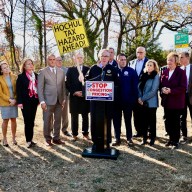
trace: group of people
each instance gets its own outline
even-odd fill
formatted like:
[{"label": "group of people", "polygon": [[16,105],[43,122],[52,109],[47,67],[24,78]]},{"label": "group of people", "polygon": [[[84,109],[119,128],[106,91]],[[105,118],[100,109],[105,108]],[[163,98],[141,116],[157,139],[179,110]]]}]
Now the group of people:
[{"label": "group of people", "polygon": [[[66,143],[60,137],[60,132],[67,136],[72,137],[74,141],[78,140],[79,128],[79,113],[82,117],[82,132],[84,139],[88,140],[92,139],[93,145],[99,145],[97,126],[99,120],[98,112],[103,107],[102,103],[105,102],[106,132],[106,147],[109,148],[112,141],[111,130],[113,120],[115,142],[111,146],[117,146],[121,145],[121,121],[123,112],[126,131],[127,145],[133,145],[132,137],[143,137],[141,145],[146,145],[149,137],[150,140],[149,145],[154,145],[156,138],[156,112],[159,105],[158,96],[159,91],[161,98],[161,103],[164,109],[165,130],[169,136],[169,140],[166,145],[177,149],[179,146],[179,142],[187,142],[187,125],[186,120],[188,107],[192,118],[192,70],[189,53],[183,52],[179,54],[171,52],[167,57],[167,65],[162,67],[160,71],[156,60],[146,58],[146,51],[144,47],[138,47],[136,50],[136,58],[128,63],[125,54],[121,53],[114,60],[114,48],[100,50],[97,63],[90,67],[84,66],[84,56],[80,53],[76,53],[74,57],[75,66],[67,68],[62,66],[62,58],[52,54],[47,57],[47,67],[39,71],[39,74],[34,72],[34,65],[32,59],[26,59],[22,66],[22,73],[17,77],[10,72],[9,65],[5,62],[1,62],[0,69],[0,101],[1,113],[3,121],[2,126],[2,131],[3,137],[2,142],[3,146],[8,147],[7,134],[7,127],[9,120],[11,121],[12,139],[13,144],[17,146],[16,135],[16,119],[18,116],[18,108],[21,109],[24,121],[24,126],[26,142],[28,148],[32,147],[36,144],[33,140],[35,118],[38,105],[40,104],[43,112],[43,135],[47,146],[58,145]],[[91,101],[85,100],[84,83],[85,80],[92,81],[110,81],[114,82],[114,101]],[[71,117],[71,128],[72,134],[68,131],[68,106]],[[134,120],[134,124],[136,131],[135,135],[132,134],[132,113]],[[89,126],[91,129],[91,139],[89,135]],[[179,139],[182,131],[182,140]],[[90,114],[90,124],[89,121],[89,112]]]}]

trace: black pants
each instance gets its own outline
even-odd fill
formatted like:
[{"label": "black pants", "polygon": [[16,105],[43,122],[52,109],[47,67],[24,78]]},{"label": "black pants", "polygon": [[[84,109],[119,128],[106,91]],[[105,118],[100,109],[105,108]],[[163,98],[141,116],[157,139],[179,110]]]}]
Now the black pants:
[{"label": "black pants", "polygon": [[142,119],[143,125],[143,138],[146,139],[147,139],[148,135],[148,131],[149,133],[150,139],[155,139],[156,137],[156,114],[157,108],[153,108],[143,107],[143,121]]},{"label": "black pants", "polygon": [[125,124],[126,130],[126,134],[127,140],[131,139],[132,137],[132,127],[131,123],[132,113],[132,108],[134,107],[130,106],[126,106],[128,105],[123,106],[123,104],[116,104],[114,115],[113,121],[115,132],[115,136],[116,140],[120,140],[121,128],[122,112],[123,110]]},{"label": "black pants", "polygon": [[32,100],[29,101],[31,102],[25,103],[23,105],[22,113],[23,115],[24,121],[25,127],[24,125],[25,132],[26,142],[31,142],[33,140],[34,128],[34,123],[37,109],[38,103],[36,99]]},{"label": "black pants", "polygon": [[165,115],[167,127],[167,131],[169,135],[170,140],[173,144],[177,144],[179,142],[180,136],[180,117],[182,110],[180,109],[166,109],[165,107]]},{"label": "black pants", "polygon": [[180,119],[181,127],[182,135],[185,137],[187,137],[187,119],[186,121],[187,117],[187,108],[189,108],[190,116],[192,120],[192,106],[189,101],[189,97],[187,93],[186,95],[186,98],[185,107],[182,111],[181,117]]},{"label": "black pants", "polygon": [[[78,134],[78,128],[79,114],[77,113],[71,113],[71,127],[73,136],[77,136]],[[88,119],[88,113],[84,113],[80,115],[82,115],[82,134],[84,135],[88,135],[89,120]]]},{"label": "black pants", "polygon": [[142,110],[142,106],[140,104],[136,104],[133,110],[134,124],[136,130],[138,135],[142,135],[142,131],[143,123],[141,120],[141,119],[143,115]]}]

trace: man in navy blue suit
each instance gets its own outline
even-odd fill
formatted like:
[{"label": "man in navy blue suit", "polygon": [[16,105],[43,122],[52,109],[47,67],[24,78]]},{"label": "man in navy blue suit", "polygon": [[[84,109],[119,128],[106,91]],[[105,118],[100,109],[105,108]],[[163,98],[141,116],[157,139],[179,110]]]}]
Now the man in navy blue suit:
[{"label": "man in navy blue suit", "polygon": [[[143,73],[143,69],[145,68],[145,65],[148,60],[148,58],[146,58],[146,51],[144,47],[138,47],[136,50],[136,59],[130,61],[128,65],[130,67],[134,69],[137,73],[138,78],[140,78]],[[142,122],[139,120],[141,119],[140,116],[142,115],[141,112],[139,104],[137,106],[136,104],[133,110],[134,121],[134,125],[137,132],[133,137],[141,137],[142,135]]]},{"label": "man in navy blue suit", "polygon": [[115,110],[114,119],[113,124],[114,122],[115,135],[116,141],[111,145],[115,146],[119,146],[121,142],[120,139],[121,129],[121,125],[122,111],[123,111],[126,130],[126,134],[128,146],[133,144],[132,139],[132,128],[131,121],[133,108],[138,98],[138,91],[137,87],[138,83],[138,79],[137,74],[135,70],[127,66],[127,62],[125,54],[122,53],[117,56],[118,68],[117,66],[118,74],[118,88],[117,95],[115,99]]}]

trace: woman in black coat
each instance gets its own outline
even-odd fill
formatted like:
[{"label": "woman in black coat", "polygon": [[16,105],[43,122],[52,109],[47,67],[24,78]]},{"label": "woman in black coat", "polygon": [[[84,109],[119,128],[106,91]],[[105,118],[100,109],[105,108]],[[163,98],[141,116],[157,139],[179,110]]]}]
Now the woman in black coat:
[{"label": "woman in black coat", "polygon": [[21,108],[22,113],[23,115],[25,127],[25,134],[27,145],[28,149],[29,148],[36,144],[33,141],[34,127],[34,123],[38,104],[39,104],[38,96],[37,91],[37,75],[34,71],[34,65],[32,60],[30,59],[26,59],[23,64],[22,68],[22,72],[18,77],[16,84],[17,100],[18,107]]}]

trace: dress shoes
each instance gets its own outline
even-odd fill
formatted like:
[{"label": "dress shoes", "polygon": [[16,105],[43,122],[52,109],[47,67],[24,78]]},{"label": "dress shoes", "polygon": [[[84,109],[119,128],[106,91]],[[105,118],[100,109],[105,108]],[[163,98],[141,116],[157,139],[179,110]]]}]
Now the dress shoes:
[{"label": "dress shoes", "polygon": [[65,144],[65,142],[59,139],[60,140],[53,140],[53,143],[58,145]]},{"label": "dress shoes", "polygon": [[127,142],[128,147],[129,146],[133,146],[134,144],[132,140],[133,139],[128,139]]},{"label": "dress shoes", "polygon": [[116,140],[113,144],[112,142],[112,146],[120,146],[121,145],[121,141],[120,140]]},{"label": "dress shoes", "polygon": [[74,135],[73,136],[73,141],[77,141],[78,139],[78,137]]},{"label": "dress shoes", "polygon": [[174,143],[171,149],[175,150],[173,149],[179,149],[179,144],[178,143]]},{"label": "dress shoes", "polygon": [[32,141],[31,142],[32,146],[36,146],[34,145],[38,144]]},{"label": "dress shoes", "polygon": [[4,147],[9,147],[8,142],[7,144],[7,140],[6,143],[4,139],[2,142],[2,143]]},{"label": "dress shoes", "polygon": [[27,148],[31,148],[33,146],[31,142],[27,142]]},{"label": "dress shoes", "polygon": [[132,136],[135,138],[142,137],[142,134],[138,134],[138,133]]},{"label": "dress shoes", "polygon": [[52,142],[49,140],[46,141],[46,146],[53,146]]},{"label": "dress shoes", "polygon": [[172,146],[172,142],[170,141],[169,141],[164,145],[167,147]]},{"label": "dress shoes", "polygon": [[154,145],[155,141],[155,139],[151,139],[149,145],[152,146]]},{"label": "dress shoes", "polygon": [[186,144],[187,142],[187,137],[183,136],[181,140],[180,141],[181,144]]},{"label": "dress shoes", "polygon": [[65,131],[64,134],[65,136],[72,137],[72,134],[67,131]]},{"label": "dress shoes", "polygon": [[83,135],[83,139],[90,141],[92,139],[87,135]]}]

